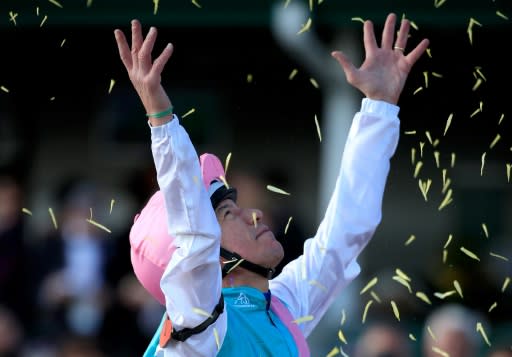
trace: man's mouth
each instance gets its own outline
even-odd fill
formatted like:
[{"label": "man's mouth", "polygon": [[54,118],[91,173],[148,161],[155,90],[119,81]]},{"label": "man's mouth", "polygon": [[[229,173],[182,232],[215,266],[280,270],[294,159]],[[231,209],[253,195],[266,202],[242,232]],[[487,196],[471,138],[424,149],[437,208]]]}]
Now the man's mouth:
[{"label": "man's mouth", "polygon": [[259,237],[269,231],[271,230],[266,226],[262,226],[264,227],[260,228],[255,237],[256,240],[260,238]]}]

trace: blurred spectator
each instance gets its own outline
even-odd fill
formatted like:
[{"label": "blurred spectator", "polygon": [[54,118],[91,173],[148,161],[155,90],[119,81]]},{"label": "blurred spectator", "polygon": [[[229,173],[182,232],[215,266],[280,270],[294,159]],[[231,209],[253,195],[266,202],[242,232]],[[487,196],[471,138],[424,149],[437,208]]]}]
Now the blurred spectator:
[{"label": "blurred spectator", "polygon": [[496,347],[490,351],[487,355],[487,357],[512,357],[512,345],[508,348],[504,346],[502,347]]},{"label": "blurred spectator", "polygon": [[86,337],[80,336],[75,336],[71,335],[63,338],[58,350],[57,357],[106,357],[100,350],[97,346],[94,340]]},{"label": "blurred spectator", "polygon": [[[430,313],[426,321],[423,333],[423,352],[426,357],[437,357],[441,354],[435,350],[438,349],[446,353],[451,357],[472,357],[477,356],[481,347],[483,341],[476,329],[477,322],[481,322],[484,329],[489,336],[490,334],[487,322],[479,312],[470,309],[460,304],[450,303],[439,307]],[[429,326],[431,333],[427,330]]]},{"label": "blurred spectator", "polygon": [[57,342],[63,333],[70,333],[86,337],[95,337],[100,330],[105,312],[109,304],[110,290],[105,277],[105,266],[111,255],[110,240],[106,239],[107,232],[87,221],[94,213],[93,220],[102,223],[101,210],[97,207],[101,199],[101,190],[95,183],[87,179],[79,177],[70,179],[59,188],[57,195],[58,207],[55,213],[58,228],[34,245],[34,270],[37,287],[36,303],[40,311],[40,317],[38,334]]},{"label": "blurred spectator", "polygon": [[0,356],[5,357],[17,357],[19,352],[20,347],[22,343],[23,335],[22,327],[16,317],[12,312],[7,309],[0,306]]},{"label": "blurred spectator", "polygon": [[356,357],[412,357],[412,350],[406,333],[397,325],[389,322],[379,321],[368,325],[357,340],[353,356]]}]

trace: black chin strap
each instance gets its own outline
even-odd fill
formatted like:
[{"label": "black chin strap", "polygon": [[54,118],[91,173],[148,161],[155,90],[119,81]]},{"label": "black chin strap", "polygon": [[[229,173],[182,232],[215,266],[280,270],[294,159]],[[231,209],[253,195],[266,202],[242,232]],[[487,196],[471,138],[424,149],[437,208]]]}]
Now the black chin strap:
[{"label": "black chin strap", "polygon": [[222,279],[238,266],[260,275],[268,279],[271,279],[275,271],[271,268],[266,268],[262,266],[252,263],[242,258],[241,256],[234,252],[230,252],[222,247],[220,249],[220,254],[223,258],[227,259],[227,262],[224,262],[224,265],[222,269]]}]

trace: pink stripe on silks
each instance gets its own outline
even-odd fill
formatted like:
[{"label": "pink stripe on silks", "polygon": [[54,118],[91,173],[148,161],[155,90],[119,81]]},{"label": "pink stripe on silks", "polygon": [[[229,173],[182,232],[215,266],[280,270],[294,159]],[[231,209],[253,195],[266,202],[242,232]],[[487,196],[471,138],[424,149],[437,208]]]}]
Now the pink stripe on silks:
[{"label": "pink stripe on silks", "polygon": [[280,319],[288,329],[292,335],[297,347],[299,353],[299,357],[309,357],[310,353],[308,345],[306,340],[302,332],[298,326],[292,322],[293,318],[291,314],[284,304],[276,297],[273,294],[271,297],[271,308],[274,312]]}]

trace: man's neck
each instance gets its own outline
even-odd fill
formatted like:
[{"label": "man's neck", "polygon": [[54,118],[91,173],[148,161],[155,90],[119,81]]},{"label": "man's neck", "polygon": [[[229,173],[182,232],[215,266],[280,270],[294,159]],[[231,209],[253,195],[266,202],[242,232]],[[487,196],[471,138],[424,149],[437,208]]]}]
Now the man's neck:
[{"label": "man's neck", "polygon": [[255,288],[263,292],[267,292],[269,289],[269,280],[262,276],[242,268],[237,268],[226,276],[223,280],[223,287],[225,288],[229,287],[244,286],[250,286]]}]

